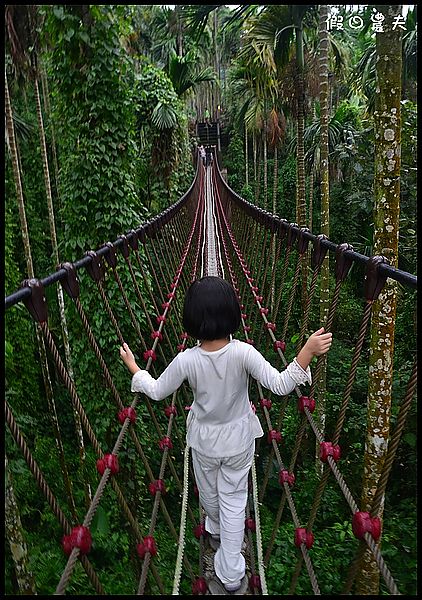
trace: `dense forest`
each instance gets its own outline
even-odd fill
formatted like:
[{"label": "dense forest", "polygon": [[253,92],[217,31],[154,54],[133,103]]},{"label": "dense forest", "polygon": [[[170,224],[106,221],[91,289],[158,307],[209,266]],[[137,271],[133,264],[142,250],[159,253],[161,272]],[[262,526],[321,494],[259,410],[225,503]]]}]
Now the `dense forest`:
[{"label": "dense forest", "polygon": [[[174,205],[190,187],[195,176],[199,125],[208,119],[219,126],[217,158],[229,186],[248,202],[338,244],[346,243],[363,256],[383,255],[392,266],[416,276],[417,265],[417,99],[416,86],[417,6],[275,5],[5,5],[5,142],[4,269],[5,295],[11,295],[26,278],[44,278],[65,261],[74,262]],[[24,438],[73,524],[89,505],[91,482],[96,481],[96,454],[84,437],[56,368],[24,306],[20,302],[5,312],[5,395]],[[364,507],[370,503],[416,356],[416,291],[389,279],[374,308],[370,334],[365,341],[342,441],[348,452],[344,475]],[[6,490],[5,594],[53,594],[67,560],[60,545],[62,534],[7,427],[5,432]],[[414,397],[383,503],[389,518],[380,547],[402,594],[416,595],[416,501],[417,411]],[[74,306],[66,301],[60,286],[46,288],[50,326],[98,436],[111,446],[116,430],[103,410],[101,393],[110,394],[89,361]],[[350,367],[350,343],[358,335],[364,273],[356,263],[342,289],[335,323],[333,347],[320,390],[319,424],[331,428],[340,409],[340,395]],[[93,523],[95,565],[107,575],[108,594],[133,594],[140,571],[130,530],[123,526],[111,493],[107,491]],[[354,556],[349,510],[340,504],[335,486],[327,488],[318,541],[311,554],[324,579],[324,594],[337,594]],[[99,298],[82,271],[79,280],[87,290],[84,301],[93,329],[119,389],[128,390],[127,376],[118,360],[116,339],[106,315],[94,311]],[[294,525],[282,522],[266,572],[270,594],[286,594],[298,556],[286,541]],[[135,464],[121,471],[122,481],[138,519],[148,521],[152,501],[142,468]],[[295,491],[297,505],[310,505],[320,474],[310,439],[301,463],[301,485]],[[329,295],[335,287],[333,258],[323,262],[315,322],[326,317]],[[160,569],[170,582],[176,550],[163,521],[158,527]],[[372,566],[356,585],[356,594],[385,595],[389,591]],[[78,595],[93,593],[82,569],[77,570],[66,593]],[[276,506],[270,499],[260,507],[263,532],[269,536]],[[145,408],[138,428],[148,448],[153,438]],[[300,302],[293,309],[292,344],[299,338]],[[146,312],[139,305],[133,308],[143,333],[149,332]],[[285,443],[294,443],[296,420],[286,420]],[[312,594],[309,583],[300,579],[296,594]],[[180,497],[170,478],[175,520]],[[139,285],[145,291],[154,278],[150,269]],[[372,455],[366,450],[376,431],[379,443]],[[198,552],[197,540],[189,540],[187,551]],[[119,317],[130,327],[128,312],[122,309]],[[267,483],[272,493],[277,489],[276,476]],[[274,289],[281,280],[278,267],[274,272]],[[124,449],[125,458],[133,461],[133,448]],[[190,587],[182,582],[182,594],[190,594]],[[376,402],[382,388],[382,411]]]}]

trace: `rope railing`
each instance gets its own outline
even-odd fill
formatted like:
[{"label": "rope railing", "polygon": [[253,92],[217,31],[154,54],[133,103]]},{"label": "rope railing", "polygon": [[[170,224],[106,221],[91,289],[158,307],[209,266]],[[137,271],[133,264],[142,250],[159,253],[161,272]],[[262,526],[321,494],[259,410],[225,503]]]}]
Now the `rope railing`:
[{"label": "rope railing", "polygon": [[[281,435],[273,429],[268,409],[264,401],[264,396],[261,384],[257,382],[259,398],[264,414],[268,430],[268,440],[271,444],[277,457],[280,472],[286,471],[283,463],[280,454],[277,444],[281,439]],[[320,595],[320,591],[313,567],[311,562],[305,542],[301,542],[299,546],[307,566],[313,590],[316,595]],[[218,203],[221,219],[224,223],[227,235],[231,242],[239,262],[244,261],[243,257],[240,252],[236,241],[231,231],[222,209],[220,200],[218,197]],[[294,501],[290,492],[289,486],[286,479],[283,484],[296,530],[300,530],[300,523]],[[262,311],[261,301],[262,297],[257,294],[258,290],[255,290],[250,277],[248,277],[252,293],[254,296],[258,315],[260,314],[265,318],[266,313]],[[224,250],[234,289],[239,290],[236,279],[234,275],[227,247],[222,236]],[[242,297],[239,296],[239,301],[242,302]],[[298,388],[296,393],[300,394]]]},{"label": "rope railing", "polygon": [[[10,405],[6,402],[6,422],[31,471],[64,532],[67,561],[55,593],[64,595],[78,559],[97,594],[106,593],[85,553],[90,545],[90,527],[109,483],[130,526],[140,560],[137,594],[167,593],[168,581],[163,579],[155,541],[160,512],[176,545],[173,595],[179,595],[188,577],[194,595],[207,593],[203,557],[205,533],[202,506],[197,507],[200,519],[199,536],[199,577],[194,573],[186,539],[188,517],[193,524],[197,522],[189,500],[189,472],[191,468],[184,438],[185,413],[191,397],[184,384],[157,410],[147,397],[140,402],[138,393],[126,407],[79,290],[78,272],[88,272],[83,286],[94,285],[98,293],[98,307],[108,316],[108,327],[117,344],[129,340],[135,352],[146,360],[145,369],[157,375],[179,350],[187,348],[187,336],[180,321],[183,293],[200,274],[215,274],[229,278],[242,304],[241,326],[246,342],[255,344],[266,355],[271,347],[285,367],[287,352],[300,349],[312,318],[320,268],[326,252],[335,252],[335,287],[329,305],[325,329],[331,331],[339,302],[341,289],[353,262],[365,266],[365,303],[330,447],[338,445],[365,343],[373,302],[387,276],[414,290],[417,278],[380,261],[357,254],[349,244],[336,244],[254,206],[235,194],[225,183],[214,160],[214,166],[205,170],[199,162],[195,179],[187,193],[177,203],[149,221],[84,256],[79,262],[61,264],[54,273],[41,280],[26,280],[21,289],[6,298],[6,309],[22,301],[38,323],[51,357],[102,468],[96,490],[81,524],[72,530],[16,424]],[[360,512],[333,453],[328,452],[315,492],[306,527],[302,527],[291,488],[308,427],[321,446],[327,443],[312,415],[312,402],[323,364],[323,357],[317,358],[308,397],[295,387],[299,411],[297,428],[288,468],[280,446],[282,425],[287,417],[291,418],[289,397],[274,399],[273,408],[277,408],[277,425],[271,423],[271,401],[258,382],[254,396],[258,401],[269,444],[258,441],[254,458],[262,464],[258,474],[254,463],[251,473],[251,491],[245,514],[248,562],[251,573],[249,588],[252,594],[269,594],[264,571],[269,569],[285,505],[290,507],[298,556],[288,593],[294,594],[304,562],[313,594],[323,594],[322,573],[317,576],[312,561],[313,528],[331,472],[353,515]],[[78,388],[65,368],[54,333],[50,328],[46,312],[45,287],[59,283],[63,286],[75,307],[87,345],[87,352],[102,375],[104,386],[122,417],[110,454],[104,454]],[[139,464],[153,496],[149,524],[143,532],[125,496],[116,464],[125,439],[129,438],[140,459]],[[391,437],[370,513],[371,518],[378,517],[416,387],[416,366],[415,362]],[[355,558],[351,563],[343,593],[350,594],[365,550],[371,552],[390,594],[400,594],[373,535],[367,530],[360,538]],[[266,503],[275,467],[278,471],[280,488],[273,517],[272,530],[264,537],[260,525],[260,504]],[[163,442],[157,467],[157,448],[141,443],[133,415],[142,406],[143,421]],[[313,246],[309,286],[301,267],[310,241]],[[176,503],[166,497],[164,479],[168,469],[178,498]],[[301,322],[296,323],[297,296],[302,282]],[[172,520],[176,505],[180,510],[179,533]],[[294,342],[287,342],[292,330],[296,333]],[[176,404],[184,419],[178,422]],[[167,420],[160,414],[164,405]]]},{"label": "rope railing", "polygon": [[[395,584],[371,536],[366,533],[363,538],[372,551],[388,587],[393,594],[399,593]],[[327,461],[335,475],[344,494],[351,507],[353,513],[357,512],[358,508],[344,482],[333,459],[330,455]],[[323,439],[318,431],[310,413],[306,406],[304,410],[305,415],[312,427],[317,438],[322,443]],[[332,310],[329,316],[329,322],[326,330],[330,330],[334,310],[337,302],[339,290],[339,286],[337,284],[332,304]],[[338,422],[334,442],[338,441],[338,436],[344,420],[345,407],[343,403]],[[314,276],[311,283],[311,291],[309,296],[307,297],[305,315],[306,319],[308,318],[309,308],[315,285],[316,277]],[[352,362],[351,375],[346,390],[346,395],[350,395],[351,387],[356,366],[356,358]],[[355,351],[355,356],[359,357],[364,332],[360,333]],[[287,328],[286,323],[290,314],[291,304],[291,294],[289,301],[282,337],[285,338]],[[362,329],[366,332],[366,327],[369,317],[370,311],[366,311],[364,314]],[[383,276],[382,271],[377,264],[379,273],[378,276],[382,283],[386,280],[386,275]],[[301,344],[303,337],[306,326],[302,322],[301,332],[299,338]],[[299,268],[296,268],[293,289],[295,286]],[[370,307],[374,299],[372,296],[367,302]],[[303,417],[301,431],[303,433],[305,419]],[[317,376],[315,374],[312,387],[314,388]],[[292,586],[289,593],[293,593],[294,586]],[[318,246],[323,240],[318,239]],[[373,289],[376,289],[377,284],[373,284]],[[378,285],[379,289],[377,291],[378,294],[382,286]],[[311,529],[308,524],[308,531]],[[299,251],[299,257],[302,252]],[[369,279],[368,273],[366,278]],[[250,275],[249,271],[246,275]],[[350,255],[348,259],[350,262]]]}]

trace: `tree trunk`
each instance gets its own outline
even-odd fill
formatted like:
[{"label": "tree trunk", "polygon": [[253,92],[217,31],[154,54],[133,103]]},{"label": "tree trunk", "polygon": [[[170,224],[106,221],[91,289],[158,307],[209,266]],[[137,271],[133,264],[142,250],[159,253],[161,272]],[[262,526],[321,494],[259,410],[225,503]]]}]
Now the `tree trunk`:
[{"label": "tree trunk", "polygon": [[[300,227],[306,227],[306,184],[305,180],[304,139],[304,78],[303,74],[304,68],[304,57],[303,28],[301,19],[296,28],[296,53],[297,75],[296,93],[297,95],[297,193],[296,197],[297,201],[297,222]],[[305,252],[301,260],[302,289],[301,298],[302,311],[305,311],[307,291],[307,282],[308,260]]]},{"label": "tree trunk", "polygon": [[9,142],[10,152],[13,172],[14,176],[20,221],[22,237],[26,262],[28,277],[33,279],[34,275],[32,257],[29,239],[22,185],[21,181],[17,151],[14,130],[12,111],[8,87],[7,77],[5,72],[5,99],[6,125]]},{"label": "tree trunk", "polygon": [[28,553],[18,507],[15,496],[11,476],[8,467],[8,463],[7,456],[5,456],[5,528],[6,536],[8,540],[15,569],[16,578],[20,595],[36,595],[35,581],[32,572],[30,571]]},{"label": "tree trunk", "polygon": [[[46,143],[38,81],[36,77],[34,82],[38,124],[39,128],[41,153],[47,201],[50,231],[54,262],[56,267],[60,264],[58,250],[53,202],[52,198],[50,178]],[[56,286],[65,355],[66,366],[70,379],[74,381],[73,369],[72,365],[68,330],[65,312],[63,289],[61,285]],[[83,474],[85,471],[84,466],[86,457],[81,420],[75,408],[73,406],[73,413],[75,424],[76,435],[78,442],[80,460]],[[92,497],[89,484],[85,481],[85,493],[87,507],[91,503]]]},{"label": "tree trunk", "polygon": [[257,174],[255,194],[255,202],[257,206],[261,205],[260,199],[261,183],[262,156],[262,144],[260,139],[258,137],[257,141],[258,149],[257,155],[258,153],[257,162]]},{"label": "tree trunk", "polygon": [[256,133],[257,132],[253,131],[253,151],[254,171],[254,188],[256,194],[257,182],[257,138]]},{"label": "tree trunk", "polygon": [[61,205],[60,199],[59,176],[59,172],[57,154],[57,148],[55,136],[55,132],[51,117],[51,109],[49,95],[49,90],[47,77],[45,73],[46,72],[42,72],[41,77],[43,94],[45,110],[50,123],[51,143],[51,148],[53,160],[55,185],[56,195],[58,203],[59,210]]},{"label": "tree trunk", "polygon": [[267,122],[265,117],[264,123],[264,127],[263,150],[263,193],[263,206],[264,210],[267,210],[268,198],[268,175],[267,152]]},{"label": "tree trunk", "polygon": [[[274,151],[274,160],[273,183],[273,190],[272,209],[272,213],[276,215],[277,209],[277,198],[278,176],[278,149],[275,144]],[[276,265],[276,246],[275,235],[272,238],[272,267],[273,273],[275,273]],[[272,282],[270,301],[270,305],[271,315],[274,311],[275,295],[275,278],[273,278]]]},{"label": "tree trunk", "polygon": [[213,120],[216,120],[217,108],[220,104],[220,64],[218,44],[217,40],[218,28],[218,15],[219,7],[218,5],[214,11],[214,25],[213,29],[214,41],[215,65],[216,72],[217,78],[217,83],[214,84],[216,100],[216,104],[214,108],[214,115]]},{"label": "tree trunk", "polygon": [[[320,90],[320,150],[321,164],[320,168],[321,186],[321,233],[329,237],[330,233],[329,220],[329,153],[328,130],[329,124],[328,84],[328,32],[327,27],[328,5],[320,5],[319,26],[320,50],[319,80]],[[320,285],[320,322],[322,326],[326,323],[329,307],[330,292],[329,287],[329,253],[327,253],[321,266]],[[318,408],[317,419],[319,428],[323,438],[325,433],[326,408],[325,404],[326,386],[326,357],[324,357],[321,367],[320,376],[317,387],[317,404]],[[316,451],[316,467],[318,473],[322,473],[322,464],[319,458],[319,442]]]},{"label": "tree trunk", "polygon": [[248,159],[249,161],[248,152],[248,134],[246,124],[245,127],[245,184],[247,189],[249,185],[249,174]]},{"label": "tree trunk", "polygon": [[[402,5],[380,5],[375,8],[385,15],[384,32],[376,35],[376,94],[374,118],[375,143],[374,186],[374,254],[386,256],[391,265],[397,267],[400,198],[401,130],[401,80],[402,34],[400,28],[392,29],[394,17],[402,12]],[[392,394],[393,360],[397,285],[395,281],[388,280],[373,308],[372,316],[369,365],[367,432],[365,448],[363,485],[361,510],[370,512],[373,499],[386,456],[389,436]],[[356,587],[356,595],[379,595],[379,571],[371,552],[367,551],[363,557]],[[378,514],[381,518],[384,507],[382,502]]]},{"label": "tree trunk", "polygon": [[298,179],[297,209],[298,225],[302,227],[306,226],[306,208],[305,185],[304,139],[304,86],[303,75],[304,65],[303,42],[303,31],[301,26],[296,28],[296,46],[297,76],[296,92],[297,96],[297,181]]}]

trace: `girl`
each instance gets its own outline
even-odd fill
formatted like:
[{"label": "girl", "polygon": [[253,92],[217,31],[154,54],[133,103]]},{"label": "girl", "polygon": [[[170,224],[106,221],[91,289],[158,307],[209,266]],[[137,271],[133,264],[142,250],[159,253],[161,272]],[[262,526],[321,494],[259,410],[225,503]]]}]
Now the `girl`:
[{"label": "girl", "polygon": [[237,296],[232,286],[224,279],[208,275],[192,283],[186,294],[183,311],[183,325],[187,333],[198,341],[197,346],[179,353],[157,379],[138,367],[133,354],[126,343],[120,349],[121,358],[133,376],[130,390],[143,393],[154,400],[160,400],[172,394],[186,379],[192,390],[194,399],[187,420],[187,443],[192,450],[192,461],[201,504],[206,514],[205,527],[214,543],[214,549],[221,540],[214,558],[215,572],[228,592],[238,591],[245,583],[245,559],[241,552],[243,539],[248,487],[248,474],[254,457],[255,439],[264,435],[260,422],[251,407],[248,395],[248,380],[250,376],[277,395],[284,396],[305,382],[311,383],[310,363],[313,357],[326,353],[331,346],[332,334],[320,329],[310,336],[294,360],[280,373],[251,345],[232,338],[241,323],[241,312]]}]

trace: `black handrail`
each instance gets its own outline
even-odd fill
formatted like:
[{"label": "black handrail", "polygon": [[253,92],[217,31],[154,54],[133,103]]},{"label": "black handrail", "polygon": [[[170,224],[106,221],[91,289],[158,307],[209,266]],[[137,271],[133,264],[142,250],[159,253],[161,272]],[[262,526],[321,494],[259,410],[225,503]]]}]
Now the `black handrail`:
[{"label": "black handrail", "polygon": [[[249,215],[256,220],[263,223],[269,228],[274,228],[275,225],[279,226],[281,222],[285,222],[285,226],[293,229],[298,233],[300,232],[302,236],[314,243],[317,238],[317,236],[306,229],[298,226],[297,224],[289,223],[278,216],[268,212],[261,208],[254,205],[247,201],[234,191],[230,187],[222,176],[218,160],[213,162],[217,165],[217,172],[221,183],[225,186],[226,190],[237,204],[247,210]],[[379,272],[403,284],[416,289],[417,287],[417,276],[396,268],[387,263],[379,264]],[[344,251],[344,254],[351,258],[355,262],[360,262],[366,264],[371,258],[350,249]],[[340,244],[336,244],[327,239],[321,239],[319,243],[323,246],[327,247],[330,251],[335,252]]]},{"label": "black handrail", "polygon": [[[295,230],[307,239],[314,243],[318,237],[309,231],[285,220],[248,202],[233,190],[229,186],[222,176],[218,162],[214,160],[220,181],[225,187],[233,200],[247,210],[250,216],[270,227],[279,226],[282,222],[287,227]],[[175,213],[179,211],[186,202],[196,182],[200,161],[198,161],[196,175],[189,189],[176,203],[162,212],[152,219],[142,224],[137,230],[133,230],[125,234],[129,243],[132,238],[153,224],[161,227],[169,221]],[[412,288],[417,289],[417,276],[384,263],[379,265],[379,273],[384,275]],[[32,292],[30,286],[25,286],[16,291],[5,298],[5,310],[30,296]],[[62,268],[40,280],[41,284],[46,287],[62,279],[67,275],[67,271]],[[371,258],[352,250],[345,250],[344,254],[351,258],[354,262],[360,262],[366,264]],[[91,256],[86,256],[72,264],[76,270],[86,266],[93,260]],[[335,253],[339,245],[332,242],[328,239],[318,239],[320,244],[327,247],[331,251]],[[104,245],[95,252],[99,256],[109,253],[109,246]],[[124,239],[120,237],[112,243],[116,249],[123,244]]]}]

